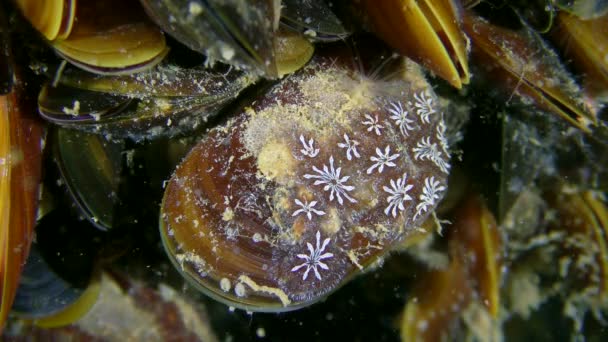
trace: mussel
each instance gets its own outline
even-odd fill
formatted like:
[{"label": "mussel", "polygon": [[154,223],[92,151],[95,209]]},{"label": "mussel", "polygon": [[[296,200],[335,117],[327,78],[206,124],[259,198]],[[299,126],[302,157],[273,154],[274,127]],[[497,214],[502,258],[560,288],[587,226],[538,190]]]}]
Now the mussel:
[{"label": "mussel", "polygon": [[173,136],[193,131],[215,115],[238,94],[255,81],[256,77],[234,70],[205,70],[201,68],[183,68],[176,65],[161,65],[143,74],[116,76],[94,76],[69,67],[63,71],[65,75],[59,84],[54,86],[49,83],[41,89],[38,99],[39,113],[47,120],[59,125],[104,135],[109,139],[131,138],[135,140],[152,139],[161,136]]},{"label": "mussel", "polygon": [[72,63],[84,69],[98,73],[108,73],[112,74],[131,73],[148,69],[161,61],[168,51],[163,33],[147,18],[136,1],[124,1],[120,0],[102,1],[52,0],[41,4],[37,1],[20,0],[16,3],[25,16],[32,24],[51,44],[57,53]]},{"label": "mussel", "polygon": [[537,33],[525,26],[519,31],[514,31],[490,24],[487,20],[472,14],[467,14],[464,21],[464,28],[473,42],[473,57],[479,61],[487,76],[492,80],[500,80],[500,84],[512,92],[507,102],[516,94],[526,103],[532,103],[550,112],[558,115],[577,128],[583,131],[589,132],[598,124],[596,116],[578,95],[581,89],[558,61],[557,56],[540,38]]},{"label": "mussel", "polygon": [[466,41],[461,28],[462,20],[462,14],[457,1],[449,0],[440,0],[434,1],[393,0],[384,1],[379,4],[373,1],[362,1],[360,6],[364,9],[363,16],[368,18],[371,23],[372,30],[399,52],[417,61],[448,82],[454,87],[459,88],[469,83],[470,76],[469,71]]},{"label": "mussel", "polygon": [[33,235],[38,199],[38,190],[40,179],[42,129],[39,121],[31,115],[31,105],[24,101],[24,85],[18,77],[17,82],[13,85],[11,93],[0,96],[0,256],[0,278],[1,282],[0,291],[1,298],[0,305],[0,327],[4,325],[14,299],[21,270],[28,254]]},{"label": "mussel", "polygon": [[302,70],[273,87],[252,105],[244,108],[225,124],[212,130],[183,160],[166,186],[161,213],[161,231],[165,247],[176,267],[197,286],[213,297],[230,305],[253,311],[283,311],[296,309],[320,300],[383,256],[396,244],[416,230],[442,197],[449,168],[449,156],[443,120],[443,110],[421,71],[410,61],[398,57],[370,77],[365,71],[350,67],[351,55],[338,51],[316,57]]},{"label": "mussel", "polygon": [[[443,340],[448,336],[457,335],[459,321],[463,320],[468,311],[477,309],[477,314],[487,316],[493,325],[498,325],[496,321],[499,315],[500,303],[499,294],[501,283],[502,244],[495,218],[481,198],[474,194],[464,199],[460,205],[453,209],[453,227],[448,238],[450,262],[445,268],[428,272],[413,291],[412,297],[406,305],[401,322],[401,336],[404,341],[414,340],[429,341]],[[482,320],[472,323],[473,332],[476,325],[482,324]],[[481,339],[488,339],[487,335]]]}]

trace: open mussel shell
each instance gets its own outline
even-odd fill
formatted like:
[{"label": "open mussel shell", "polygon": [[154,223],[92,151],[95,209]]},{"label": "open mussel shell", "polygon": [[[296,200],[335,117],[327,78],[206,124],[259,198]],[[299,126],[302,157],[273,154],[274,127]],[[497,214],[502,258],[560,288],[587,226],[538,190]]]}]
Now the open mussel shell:
[{"label": "open mussel shell", "polygon": [[115,207],[118,203],[118,190],[122,165],[122,154],[123,148],[122,144],[106,141],[102,135],[77,131],[58,127],[53,132],[53,143],[54,155],[63,179],[72,198],[79,208],[82,215],[95,226],[103,230],[112,229]]},{"label": "open mussel shell", "polygon": [[288,28],[304,34],[310,39],[314,41],[328,42],[341,40],[347,37],[351,33],[344,26],[341,21],[332,11],[326,2],[322,1],[311,1],[283,0],[281,3],[281,24]]},{"label": "open mussel shell", "polygon": [[598,18],[590,20],[583,20],[573,15],[565,13],[559,13],[556,28],[554,34],[554,40],[562,46],[566,55],[571,57],[575,60],[574,67],[584,73],[584,87],[589,90],[592,95],[599,98],[602,102],[608,102],[608,58],[606,58],[608,51],[608,14]]},{"label": "open mussel shell", "polygon": [[21,0],[18,4],[24,15],[48,40],[58,54],[76,66],[91,72],[103,74],[128,74],[148,69],[161,61],[168,52],[164,36],[161,30],[148,19],[137,0],[82,1],[72,0],[55,0],[46,2],[41,7],[38,1]]},{"label": "open mussel shell", "polygon": [[470,79],[465,39],[461,26],[461,14],[456,2],[452,0],[429,1],[395,0],[378,2],[369,0],[360,2],[362,6],[374,32],[381,38],[403,55],[411,58],[420,63],[458,89],[464,84],[468,84]]},{"label": "open mussel shell", "polygon": [[278,22],[280,14],[280,1],[276,0],[250,1],[215,1],[157,0],[140,0],[144,7],[151,18],[166,32],[188,47],[209,57],[209,64],[219,61],[271,78],[277,77],[274,44],[274,34],[278,27]]},{"label": "open mussel shell", "polygon": [[575,127],[587,133],[591,133],[591,126],[597,125],[597,118],[583,102],[580,96],[580,89],[573,79],[562,65],[554,51],[550,49],[542,39],[528,27],[524,26],[521,31],[515,31],[491,24],[486,20],[471,13],[466,13],[463,27],[473,42],[472,56],[484,70],[484,74],[521,98],[523,102],[527,104],[531,103],[562,118]]},{"label": "open mussel shell", "polygon": [[2,328],[11,307],[22,267],[27,257],[33,236],[38,195],[38,186],[40,178],[42,128],[38,121],[28,115],[33,109],[23,97],[23,85],[19,82],[12,87],[12,92],[7,95],[0,96],[0,297],[0,329]]},{"label": "open mussel shell", "polygon": [[[309,305],[323,298],[386,253],[421,224],[443,195],[449,167],[440,107],[430,86],[413,62],[399,58],[383,69],[390,77],[370,78],[360,69],[352,71],[352,55],[340,49],[315,58],[303,69],[274,86],[254,103],[237,114],[225,124],[212,130],[183,160],[166,186],[161,211],[161,232],[164,245],[175,266],[202,291],[226,304],[252,311],[287,311]],[[378,51],[378,45],[371,45],[369,51]]]}]

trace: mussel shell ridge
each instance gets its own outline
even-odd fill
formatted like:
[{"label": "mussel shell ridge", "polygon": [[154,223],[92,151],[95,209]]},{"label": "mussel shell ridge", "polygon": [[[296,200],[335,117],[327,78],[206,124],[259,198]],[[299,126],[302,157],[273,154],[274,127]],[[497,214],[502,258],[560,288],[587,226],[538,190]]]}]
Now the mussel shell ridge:
[{"label": "mussel shell ridge", "polygon": [[[352,70],[353,56],[339,58],[317,56],[303,69],[277,84],[251,106],[244,109],[224,125],[214,129],[194,148],[178,167],[166,187],[161,210],[161,231],[165,247],[176,267],[204,292],[229,305],[252,311],[287,311],[305,306],[320,300],[387,253],[391,247],[416,229],[434,208],[445,191],[449,157],[444,132],[443,115],[436,96],[418,68],[410,60],[400,59],[391,68],[384,67],[370,75],[360,69]],[[379,79],[381,72],[392,76]]]}]

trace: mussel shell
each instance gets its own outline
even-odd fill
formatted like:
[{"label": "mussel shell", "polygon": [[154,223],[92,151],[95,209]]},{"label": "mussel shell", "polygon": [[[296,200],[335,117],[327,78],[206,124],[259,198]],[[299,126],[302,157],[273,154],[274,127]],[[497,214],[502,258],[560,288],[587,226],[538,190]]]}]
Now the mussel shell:
[{"label": "mussel shell", "polygon": [[591,20],[583,20],[574,15],[563,13],[559,13],[557,17],[557,24],[553,36],[556,43],[561,45],[565,54],[574,60],[573,66],[584,75],[584,86],[593,98],[597,98],[601,102],[608,102],[608,58],[606,58],[608,51],[608,14]]},{"label": "mussel shell", "polygon": [[[220,110],[240,92],[252,83],[256,78],[237,71],[230,70],[224,74],[219,71],[204,71],[196,68],[190,76],[185,68],[168,67],[159,68],[160,72],[149,72],[126,76],[92,76],[75,69],[68,69],[62,83],[76,86],[58,85],[54,87],[47,85],[41,90],[38,100],[40,113],[46,119],[54,123],[76,129],[105,135],[110,138],[152,139],[161,136],[170,136],[193,131]],[[144,94],[145,98],[132,98]],[[110,93],[102,92],[111,88]],[[162,95],[155,97],[150,94]]]},{"label": "mussel shell", "polygon": [[291,29],[304,34],[310,39],[314,41],[327,42],[342,40],[352,33],[345,28],[340,19],[334,14],[329,6],[323,1],[311,1],[283,0],[281,11],[281,24]]},{"label": "mussel shell", "polygon": [[87,287],[82,287],[76,286],[62,278],[49,267],[34,244],[30,250],[30,254],[24,268],[12,309],[14,313],[22,317],[32,319],[46,317],[59,312],[65,309],[77,300],[84,292]]},{"label": "mussel shell", "polygon": [[24,85],[16,74],[15,83],[9,95],[0,96],[0,253],[0,327],[2,327],[9,312],[17,287],[21,270],[27,257],[32,240],[36,214],[42,155],[41,150],[42,128],[39,121],[29,115],[34,110],[24,96]]},{"label": "mussel shell", "polygon": [[502,257],[503,247],[495,219],[479,195],[468,193],[460,205],[453,209],[448,239],[450,262],[444,269],[433,269],[422,275],[412,292],[404,310],[401,322],[401,336],[404,341],[440,341],[454,335],[452,331],[469,307],[476,302],[491,319],[499,318]]},{"label": "mussel shell", "polygon": [[314,46],[306,39],[301,35],[291,32],[286,32],[280,31],[275,38],[276,60],[277,76],[282,77],[296,71],[304,66],[311,58],[314,52]]},{"label": "mussel shell", "polygon": [[[413,63],[400,59],[384,72],[393,71],[393,76],[385,79],[370,78],[360,70],[351,70],[352,54],[314,57],[308,66],[284,80],[224,125],[212,130],[183,160],[166,186],[161,212],[161,231],[165,248],[176,267],[202,291],[227,304],[253,311],[284,311],[296,309],[318,301],[382,256],[418,226],[432,210],[442,195],[448,170],[445,147],[442,143],[441,113],[431,88]],[[417,149],[426,143],[435,155],[421,158]],[[427,115],[415,111],[425,106]]]},{"label": "mussel shell", "polygon": [[98,288],[95,283],[96,277],[95,267],[105,244],[105,233],[98,230],[88,225],[86,221],[79,220],[70,215],[66,207],[59,206],[38,220],[36,227],[37,240],[32,246],[19,287],[13,311],[18,317],[34,320],[39,324],[46,326],[64,325],[72,323],[86,313],[96,301]]},{"label": "mussel shell", "polygon": [[[557,213],[555,219],[550,225],[549,229],[553,231],[562,231],[566,233],[555,253],[561,266],[560,275],[575,291],[593,290],[588,293],[599,299],[608,298],[608,241],[607,237],[608,221],[608,208],[604,202],[598,198],[598,194],[591,191],[579,192],[574,192],[565,184],[559,192],[550,191],[545,195],[547,201]],[[580,281],[571,281],[575,279]]]},{"label": "mussel shell", "polygon": [[455,258],[460,258],[481,301],[492,317],[497,318],[500,305],[501,272],[503,259],[503,245],[501,236],[494,216],[480,196],[473,194],[464,199],[461,204],[454,210],[455,214],[453,218],[454,226],[450,231],[451,251]]},{"label": "mussel shell", "polygon": [[251,2],[234,0],[226,1],[140,0],[146,11],[153,20],[166,32],[188,47],[209,57],[211,65],[215,61],[219,61],[272,78],[277,77],[274,53],[274,33],[277,28],[279,13],[280,2],[276,0],[267,0]]},{"label": "mussel shell", "polygon": [[77,4],[77,0],[49,0],[42,4],[38,1],[18,0],[17,5],[25,17],[44,37],[60,56],[75,65],[90,72],[105,74],[128,74],[148,69],[157,64],[165,57],[168,52],[163,32],[147,18],[140,5],[135,1],[108,0],[104,1],[82,1]]},{"label": "mussel shell", "polygon": [[[154,96],[170,97],[195,96],[206,98],[211,102],[218,99],[235,97],[243,89],[257,81],[258,78],[251,74],[219,66],[211,70],[200,66],[188,68],[173,64],[163,63],[145,72],[128,75],[114,76],[92,74],[73,67],[67,66],[61,72],[57,83],[68,86],[93,91],[139,98]],[[47,76],[54,77],[53,73]]]},{"label": "mussel shell", "polygon": [[78,122],[83,123],[98,121],[112,115],[120,114],[131,102],[131,98],[83,90],[66,86],[58,86],[54,87],[47,83],[41,90],[38,97],[38,105],[41,116],[50,121],[59,124],[73,124]]},{"label": "mussel shell", "polygon": [[469,305],[474,294],[473,289],[464,266],[461,260],[454,259],[446,270],[435,270],[424,275],[413,292],[412,299],[406,304],[400,324],[402,341],[442,341],[453,335],[450,328],[454,326],[454,322],[458,320],[460,313]]},{"label": "mussel shell", "polygon": [[466,42],[464,35],[461,28],[462,15],[457,1],[451,0],[423,0],[419,1],[407,0],[397,0],[378,2],[368,0],[354,3],[364,11],[363,18],[368,20],[373,31],[398,52],[420,63],[458,89],[464,84],[468,84],[470,79]]},{"label": "mussel shell", "polygon": [[[38,341],[165,341],[194,341],[215,342],[219,341],[211,325],[211,320],[206,308],[201,301],[195,300],[181,289],[176,289],[162,282],[155,287],[131,274],[105,271],[98,278],[86,291],[95,294],[97,299],[90,310],[67,326],[65,317],[72,313],[63,312],[51,317],[34,320],[34,324],[25,324],[18,322],[4,332],[3,339],[14,340],[26,336]],[[79,305],[78,302],[67,308],[66,312]],[[81,300],[85,300],[89,294],[85,293]]]},{"label": "mussel shell", "polygon": [[17,5],[23,14],[36,29],[48,40],[53,40],[58,38],[65,39],[70,33],[73,26],[77,0],[50,0],[42,2],[35,0],[16,0]]},{"label": "mussel shell", "polygon": [[100,65],[92,64],[96,57],[94,53],[86,56],[78,52],[72,51],[65,47],[57,46],[57,54],[67,61],[85,71],[101,75],[128,75],[145,71],[151,68],[162,61],[166,56],[169,50],[164,50],[161,52],[152,56],[148,59],[145,59],[138,63],[134,64],[130,64],[119,61],[115,63],[108,62]]},{"label": "mussel shell", "polygon": [[67,38],[53,40],[51,44],[59,54],[72,63],[88,71],[105,74],[119,74],[132,73],[148,69],[159,63],[168,52],[163,32],[147,18],[140,5],[135,1],[110,0],[101,2],[97,1],[90,2],[84,1],[77,6],[74,18],[74,26]]},{"label": "mussel shell", "polygon": [[53,144],[53,152],[63,180],[72,198],[79,208],[82,215],[95,226],[102,230],[107,230],[113,227],[114,214],[118,200],[118,194],[123,157],[123,152],[122,144],[106,141],[101,135],[82,132],[65,128],[57,127],[52,134]]},{"label": "mussel shell", "polygon": [[198,97],[177,97],[173,98],[152,98],[135,101],[118,115],[112,115],[101,121],[94,121],[89,123],[73,122],[68,125],[72,128],[105,135],[108,140],[128,138],[138,141],[145,139],[151,140],[160,137],[178,135],[195,130],[203,124],[212,116],[221,110],[226,101],[210,104]]},{"label": "mussel shell", "polygon": [[559,116],[573,126],[587,133],[591,133],[592,127],[598,124],[596,115],[583,101],[580,95],[580,88],[573,78],[567,71],[560,61],[556,53],[528,26],[524,25],[520,31],[512,30],[492,24],[486,20],[470,12],[465,15],[463,27],[473,42],[472,56],[477,62],[485,77],[500,85],[510,93],[509,101],[515,93],[524,104],[533,104],[542,109]]}]

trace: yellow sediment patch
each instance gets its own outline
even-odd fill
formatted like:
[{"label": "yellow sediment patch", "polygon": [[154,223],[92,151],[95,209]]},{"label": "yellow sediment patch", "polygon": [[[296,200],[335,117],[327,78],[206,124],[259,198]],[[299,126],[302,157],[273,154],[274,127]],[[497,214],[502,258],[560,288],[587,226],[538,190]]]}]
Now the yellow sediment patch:
[{"label": "yellow sediment patch", "polygon": [[222,219],[225,221],[229,221],[233,219],[234,217],[234,211],[229,207],[227,207],[224,211],[222,215]]},{"label": "yellow sediment patch", "polygon": [[321,227],[324,233],[331,236],[335,235],[339,230],[342,224],[337,208],[332,207],[327,210],[327,214],[325,215],[323,220],[321,223]]},{"label": "yellow sediment patch", "polygon": [[281,184],[285,184],[294,174],[295,166],[295,161],[288,146],[282,142],[272,141],[263,146],[258,156],[258,168],[263,175],[269,179],[276,181]]}]

